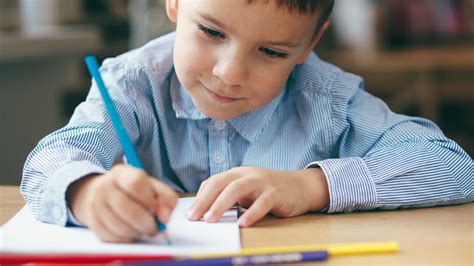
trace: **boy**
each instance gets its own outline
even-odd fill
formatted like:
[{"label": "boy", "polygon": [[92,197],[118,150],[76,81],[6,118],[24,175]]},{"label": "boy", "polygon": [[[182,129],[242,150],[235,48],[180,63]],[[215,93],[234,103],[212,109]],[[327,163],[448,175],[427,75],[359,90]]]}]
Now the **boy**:
[{"label": "boy", "polygon": [[143,234],[156,235],[152,212],[165,224],[176,202],[176,192],[198,192],[195,203],[186,216],[191,220],[203,219],[214,223],[225,210],[237,203],[248,209],[239,219],[239,226],[250,226],[269,212],[281,217],[290,217],[312,211],[340,212],[345,211],[429,206],[469,202],[473,200],[472,183],[472,160],[460,147],[450,140],[430,121],[392,113],[382,101],[364,92],[361,79],[320,60],[311,52],[329,25],[327,19],[333,4],[331,0],[221,1],[209,0],[191,1],[167,0],[168,17],[177,24],[176,33],[161,37],[141,48],[104,62],[101,71],[114,102],[143,162],[146,172],[122,165],[112,165],[123,154],[94,84],[85,102],[79,105],[67,126],[43,139],[27,159],[21,191],[39,220],[62,225],[69,223],[88,226],[104,241],[121,242],[133,241]]}]

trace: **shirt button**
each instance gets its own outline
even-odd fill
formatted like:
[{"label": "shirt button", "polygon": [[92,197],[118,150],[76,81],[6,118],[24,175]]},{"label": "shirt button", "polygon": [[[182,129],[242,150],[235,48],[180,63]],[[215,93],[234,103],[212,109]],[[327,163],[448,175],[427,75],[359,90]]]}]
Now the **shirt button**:
[{"label": "shirt button", "polygon": [[224,162],[224,156],[221,154],[223,153],[217,152],[215,154],[214,152],[213,159],[214,162],[219,164]]},{"label": "shirt button", "polygon": [[214,127],[218,130],[222,130],[225,129],[226,125],[226,122],[222,121],[217,121],[214,123]]}]

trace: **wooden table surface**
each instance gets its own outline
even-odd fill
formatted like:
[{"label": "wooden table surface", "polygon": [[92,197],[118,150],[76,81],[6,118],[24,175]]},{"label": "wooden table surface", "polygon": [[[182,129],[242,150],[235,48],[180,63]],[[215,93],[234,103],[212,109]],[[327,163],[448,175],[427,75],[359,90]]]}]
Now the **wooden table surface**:
[{"label": "wooden table surface", "polygon": [[[241,230],[241,240],[243,248],[289,245],[300,245],[378,241],[398,241],[400,245],[400,252],[395,254],[387,254],[332,257],[326,262],[318,265],[468,265],[474,265],[474,248],[473,244],[474,236],[474,203],[463,205],[444,207],[389,211],[359,212],[343,214],[309,214],[294,218],[280,219],[269,216],[252,227]],[[25,204],[17,186],[0,186],[0,224],[2,225]]]}]

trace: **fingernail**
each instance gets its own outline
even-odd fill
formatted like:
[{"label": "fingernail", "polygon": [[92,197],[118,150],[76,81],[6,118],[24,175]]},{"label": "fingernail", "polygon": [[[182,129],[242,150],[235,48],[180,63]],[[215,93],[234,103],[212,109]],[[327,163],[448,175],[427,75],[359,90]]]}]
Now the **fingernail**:
[{"label": "fingernail", "polygon": [[213,212],[209,211],[205,213],[203,217],[205,221],[210,222],[208,221],[212,221],[213,216]]},{"label": "fingernail", "polygon": [[166,224],[169,221],[171,212],[170,211],[168,208],[161,208],[159,212],[160,212],[160,216]]},{"label": "fingernail", "polygon": [[241,227],[247,227],[247,223],[248,223],[247,219],[243,218],[239,218],[238,221],[238,225]]}]

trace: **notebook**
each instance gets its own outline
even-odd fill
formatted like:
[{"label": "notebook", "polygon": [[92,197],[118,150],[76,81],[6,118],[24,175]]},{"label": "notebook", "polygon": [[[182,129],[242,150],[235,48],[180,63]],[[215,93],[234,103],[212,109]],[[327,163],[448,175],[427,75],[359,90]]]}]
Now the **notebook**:
[{"label": "notebook", "polygon": [[207,223],[203,221],[188,221],[185,215],[186,210],[190,207],[195,198],[180,198],[168,224],[168,233],[173,245],[167,246],[160,235],[153,237],[143,237],[138,242],[129,244],[101,242],[92,231],[86,228],[74,227],[65,227],[39,222],[33,216],[28,206],[23,207],[12,219],[5,224],[1,231],[0,251],[5,252],[37,254],[58,254],[62,253],[83,254],[126,254],[167,255],[186,256],[203,253],[240,252],[240,241],[239,228],[237,222],[237,209],[228,210],[217,223]]}]

